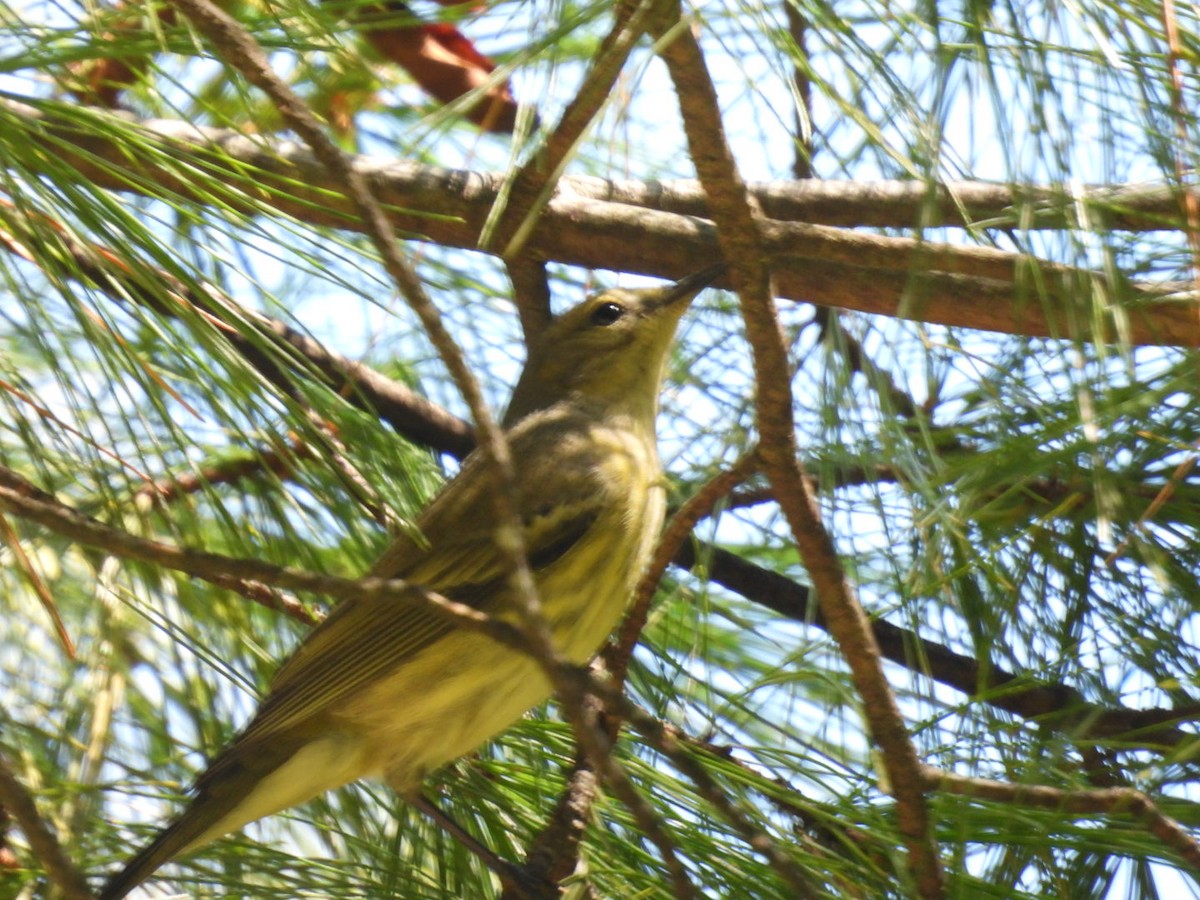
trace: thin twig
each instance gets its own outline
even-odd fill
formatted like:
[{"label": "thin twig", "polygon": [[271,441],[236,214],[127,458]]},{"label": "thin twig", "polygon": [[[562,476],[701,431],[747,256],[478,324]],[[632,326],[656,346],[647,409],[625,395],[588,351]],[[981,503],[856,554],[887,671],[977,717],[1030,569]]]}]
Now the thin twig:
[{"label": "thin twig", "polygon": [[826,307],[818,307],[815,314],[822,338],[832,338],[833,345],[842,351],[851,370],[864,376],[869,387],[880,394],[890,407],[885,411],[898,413],[907,419],[914,419],[917,415],[918,406],[911,394],[901,389],[888,372],[876,364],[856,337],[847,332],[841,323],[837,310]]},{"label": "thin twig", "polygon": [[399,516],[370,480],[359,469],[350,458],[345,443],[330,424],[313,409],[308,408],[306,415],[319,442],[325,445],[323,456],[327,466],[350,495],[375,523],[389,530],[395,528],[400,520]]},{"label": "thin twig", "polygon": [[293,472],[295,461],[314,458],[311,449],[298,438],[290,441],[286,449],[265,448],[258,451],[223,459],[203,466],[197,471],[187,472],[156,480],[134,490],[134,498],[144,498],[147,502],[168,505],[185,496],[195,494],[209,487],[232,484],[267,473],[283,479],[289,478]]},{"label": "thin twig", "polygon": [[524,255],[526,245],[576,148],[595,116],[612,97],[612,89],[634,45],[648,29],[657,8],[663,5],[663,0],[640,0],[631,15],[617,14],[613,28],[601,44],[600,50],[583,78],[581,86],[564,111],[558,124],[511,180],[511,191],[506,197],[503,188],[478,241],[482,250],[499,246],[499,255],[506,260]]},{"label": "thin twig", "polygon": [[665,570],[676,556],[684,542],[688,540],[697,524],[712,513],[713,508],[735,487],[755,472],[759,465],[757,448],[753,448],[707,482],[673,514],[659,539],[657,546],[632,598],[630,608],[614,641],[605,651],[605,657],[615,683],[619,685],[623,683],[634,648],[646,624],[651,601]]},{"label": "thin twig", "polygon": [[1088,790],[1064,790],[1042,785],[1017,784],[988,779],[967,777],[929,766],[923,766],[922,778],[928,789],[971,798],[1071,813],[1082,816],[1127,814],[1143,822],[1151,833],[1173,849],[1195,870],[1200,871],[1200,843],[1181,826],[1179,822],[1163,813],[1149,796],[1137,789],[1117,787]]},{"label": "thin twig", "polygon": [[75,659],[75,646],[65,626],[53,596],[37,568],[30,559],[23,546],[19,535],[4,515],[0,513],[0,544],[7,544],[17,564],[17,569],[24,574],[31,588],[49,617],[56,635],[68,658]]},{"label": "thin twig", "polygon": [[[1176,468],[1169,479],[1156,494],[1125,537],[1104,560],[1106,566],[1112,568],[1127,549],[1135,534],[1145,531],[1146,525],[1174,495],[1179,485],[1190,473],[1200,459],[1200,454],[1193,452],[1186,457]],[[1198,276],[1200,278],[1200,268],[1197,268]]]},{"label": "thin twig", "polygon": [[33,854],[41,863],[47,874],[61,892],[65,900],[92,900],[93,896],[82,873],[76,868],[38,812],[35,801],[18,779],[4,756],[0,754],[0,805],[16,820],[24,834]]},{"label": "thin twig", "polygon": [[793,52],[796,58],[793,64],[792,83],[797,95],[798,102],[795,116],[796,124],[795,145],[796,149],[791,172],[799,181],[813,178],[815,145],[813,130],[814,126],[812,95],[812,80],[807,72],[808,58],[807,37],[810,23],[797,4],[785,3],[784,8],[788,26],[788,34],[793,44]]}]

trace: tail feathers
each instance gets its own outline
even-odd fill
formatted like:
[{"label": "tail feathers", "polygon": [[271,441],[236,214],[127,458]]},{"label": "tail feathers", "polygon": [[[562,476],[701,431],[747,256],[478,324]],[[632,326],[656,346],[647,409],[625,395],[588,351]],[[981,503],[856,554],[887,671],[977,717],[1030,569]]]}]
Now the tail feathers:
[{"label": "tail feathers", "polygon": [[272,734],[268,740],[242,738],[234,743],[196,781],[196,796],[186,810],[107,882],[99,895],[99,900],[119,900],[169,860],[196,849],[255,820],[299,804],[324,791],[344,784],[364,774],[359,742],[334,735],[314,740],[309,734]]},{"label": "tail feathers", "polygon": [[273,747],[263,748],[239,740],[221,754],[196,781],[194,798],[184,811],[131,859],[122,870],[110,878],[99,894],[99,900],[118,900],[154,873],[157,869],[177,856],[195,850],[259,817],[278,810],[281,806],[255,807],[247,802],[259,784],[289,758],[293,748],[284,741],[277,741]]},{"label": "tail feathers", "polygon": [[[189,848],[198,839],[214,820],[210,815],[197,815],[201,811],[197,807],[205,803],[205,798],[197,798],[184,814],[162,831],[130,860],[121,871],[110,878],[98,894],[98,900],[119,900],[148,878],[161,866]],[[221,813],[217,812],[216,818],[220,818]]]}]

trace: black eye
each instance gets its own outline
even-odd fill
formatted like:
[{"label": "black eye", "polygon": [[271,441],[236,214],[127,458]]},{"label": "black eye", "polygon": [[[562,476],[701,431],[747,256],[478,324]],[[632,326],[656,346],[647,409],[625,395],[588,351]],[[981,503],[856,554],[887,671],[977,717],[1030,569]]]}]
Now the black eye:
[{"label": "black eye", "polygon": [[611,325],[624,315],[625,309],[617,303],[610,302],[606,302],[597,307],[593,312],[591,316],[591,320],[594,325],[605,327]]}]

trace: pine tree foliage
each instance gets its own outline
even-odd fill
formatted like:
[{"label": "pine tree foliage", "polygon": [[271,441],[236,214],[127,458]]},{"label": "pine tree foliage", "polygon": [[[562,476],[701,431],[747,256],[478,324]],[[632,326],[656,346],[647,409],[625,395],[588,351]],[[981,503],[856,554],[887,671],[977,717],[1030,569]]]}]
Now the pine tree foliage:
[{"label": "pine tree foliage", "polygon": [[[501,409],[538,321],[601,286],[685,275],[725,255],[730,275],[688,314],[672,358],[658,431],[673,504],[686,514],[629,664],[623,691],[641,716],[623,727],[610,753],[644,805],[639,808],[582,752],[558,702],[537,710],[499,739],[429,778],[429,795],[497,855],[571,897],[1178,897],[1198,894],[1200,655],[1199,341],[1200,195],[1195,190],[1200,23],[1192,6],[1150,3],[635,3],[506,2],[447,6],[281,0],[223,5],[368,183],[493,409]],[[474,445],[469,408],[341,182],[278,102],[190,12],[197,1],[116,2],[0,4],[0,897],[84,896],[70,867],[97,882],[177,808],[196,772],[245,723],[279,663],[333,598],[280,583],[272,566],[356,579]],[[161,871],[149,897],[514,897],[471,851],[380,785],[362,782],[255,825]],[[492,62],[462,63],[476,90],[436,101],[428,69],[400,67],[372,36],[427,36],[438,23]],[[511,87],[513,132],[479,130],[466,117]],[[63,865],[33,835],[38,822],[57,839]],[[726,142],[744,184],[720,175]],[[858,607],[874,641],[853,645]],[[574,845],[565,806],[586,826]],[[768,270],[774,306],[757,305]]]}]

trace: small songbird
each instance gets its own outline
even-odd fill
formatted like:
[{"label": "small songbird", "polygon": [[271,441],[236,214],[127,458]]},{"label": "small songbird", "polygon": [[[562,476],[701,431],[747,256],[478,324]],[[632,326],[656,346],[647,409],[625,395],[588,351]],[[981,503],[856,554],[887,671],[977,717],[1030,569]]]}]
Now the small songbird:
[{"label": "small songbird", "polygon": [[[199,777],[187,809],[104,886],[100,900],[119,900],[166,862],[261,818],[363,777],[381,776],[404,796],[415,797],[426,774],[480,746],[551,694],[551,686],[535,659],[477,632],[457,627],[417,598],[345,600],[308,636],[279,670],[261,707],[245,729]],[[679,319],[693,297],[724,270],[717,265],[666,287],[601,292],[554,320],[532,347],[503,421],[515,468],[516,502],[529,561],[548,627],[561,655],[583,664],[597,651],[624,611],[662,525],[666,501],[654,432],[658,400],[668,352]],[[516,619],[506,555],[495,544],[494,479],[481,458],[474,454],[417,519],[417,536],[402,536],[381,556],[370,575],[399,578],[511,622]]]}]

